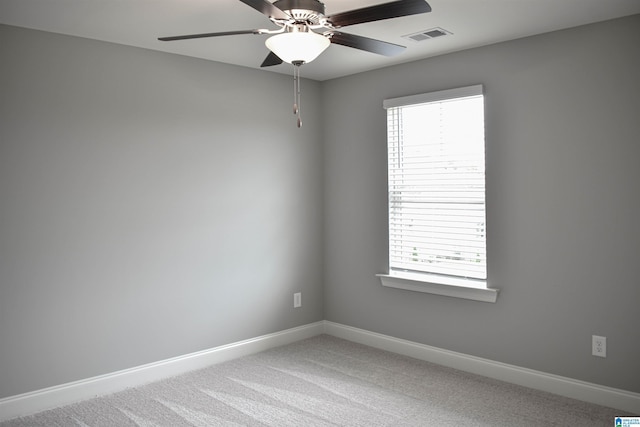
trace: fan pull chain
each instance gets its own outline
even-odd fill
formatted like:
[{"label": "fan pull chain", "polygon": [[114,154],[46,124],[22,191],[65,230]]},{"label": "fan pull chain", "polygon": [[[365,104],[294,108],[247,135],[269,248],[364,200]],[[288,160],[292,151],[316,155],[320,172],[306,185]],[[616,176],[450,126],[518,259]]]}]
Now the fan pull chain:
[{"label": "fan pull chain", "polygon": [[293,114],[296,115],[298,114],[298,104],[297,91],[298,91],[297,87],[298,87],[297,81],[297,77],[296,70],[297,68],[294,64],[293,75],[293,93],[294,97],[293,110]]},{"label": "fan pull chain", "polygon": [[301,128],[302,124],[301,115],[301,89],[300,66],[304,63],[300,61],[295,61],[292,63],[294,66],[294,104],[293,109],[294,115],[297,115],[297,127]]}]

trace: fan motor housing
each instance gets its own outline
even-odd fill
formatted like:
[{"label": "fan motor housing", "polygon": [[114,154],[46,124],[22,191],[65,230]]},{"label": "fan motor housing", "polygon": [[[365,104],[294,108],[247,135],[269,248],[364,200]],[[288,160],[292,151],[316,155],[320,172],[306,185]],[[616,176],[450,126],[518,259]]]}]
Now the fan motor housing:
[{"label": "fan motor housing", "polygon": [[[325,11],[325,5],[318,0],[278,0],[273,3],[273,5],[283,11],[288,12],[296,19],[295,15],[302,12],[310,12],[316,15],[324,15]],[[294,11],[298,12],[296,14]]]}]

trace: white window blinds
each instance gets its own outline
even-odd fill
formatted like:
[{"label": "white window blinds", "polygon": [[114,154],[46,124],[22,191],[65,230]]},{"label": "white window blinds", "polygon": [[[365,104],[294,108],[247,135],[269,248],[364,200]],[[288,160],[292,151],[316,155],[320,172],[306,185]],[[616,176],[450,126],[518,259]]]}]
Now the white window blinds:
[{"label": "white window blinds", "polygon": [[436,274],[486,280],[484,123],[484,105],[481,85],[469,87],[401,98],[386,100],[384,106],[387,110],[388,146],[389,232],[389,254],[390,270]]}]

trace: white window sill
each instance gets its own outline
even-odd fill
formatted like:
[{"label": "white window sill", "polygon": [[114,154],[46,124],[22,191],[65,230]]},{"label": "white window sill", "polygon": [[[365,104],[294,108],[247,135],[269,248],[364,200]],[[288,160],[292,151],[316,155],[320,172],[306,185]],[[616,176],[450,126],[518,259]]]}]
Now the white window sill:
[{"label": "white window sill", "polygon": [[491,288],[487,288],[484,281],[468,279],[443,277],[441,276],[424,274],[392,272],[388,274],[377,274],[381,281],[383,286],[400,289],[466,299],[478,301],[494,303],[496,302],[499,289]]}]

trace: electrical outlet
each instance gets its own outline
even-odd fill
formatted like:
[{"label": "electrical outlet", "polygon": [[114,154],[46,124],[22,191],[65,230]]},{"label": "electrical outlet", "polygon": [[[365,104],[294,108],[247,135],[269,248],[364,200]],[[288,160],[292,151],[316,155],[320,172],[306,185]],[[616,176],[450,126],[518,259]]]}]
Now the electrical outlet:
[{"label": "electrical outlet", "polygon": [[298,308],[301,307],[302,303],[301,298],[301,292],[297,292],[299,293],[294,293],[294,302],[293,304],[294,308]]},{"label": "electrical outlet", "polygon": [[592,355],[595,356],[602,357],[606,357],[606,337],[593,335],[592,338]]}]

